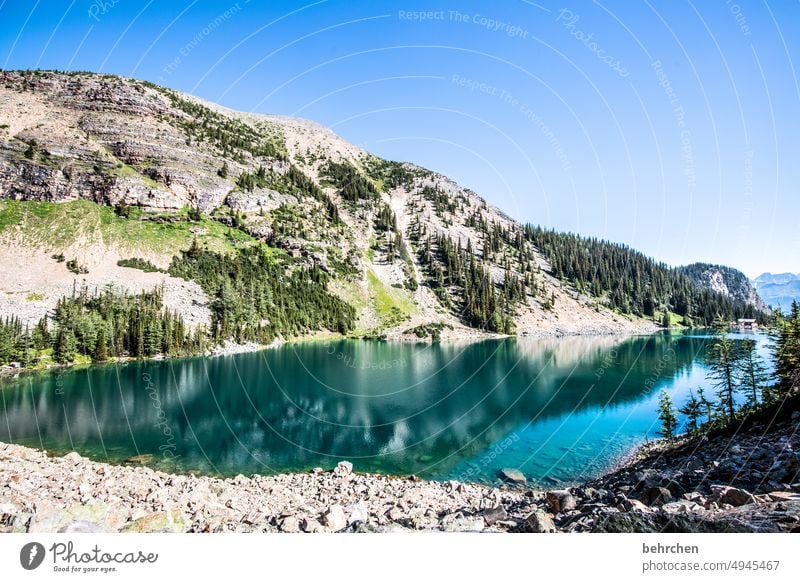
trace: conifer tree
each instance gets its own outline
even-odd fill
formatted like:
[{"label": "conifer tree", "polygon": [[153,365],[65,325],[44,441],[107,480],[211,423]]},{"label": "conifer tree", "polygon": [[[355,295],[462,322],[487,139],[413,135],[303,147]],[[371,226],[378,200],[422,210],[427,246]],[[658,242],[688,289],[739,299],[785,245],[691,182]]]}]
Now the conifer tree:
[{"label": "conifer tree", "polygon": [[717,393],[719,410],[730,423],[735,419],[735,395],[738,389],[737,378],[741,353],[735,341],[729,337],[727,330],[723,323],[717,323],[714,339],[707,349],[707,361],[710,369],[707,377],[712,380]]},{"label": "conifer tree", "polygon": [[677,419],[670,395],[666,390],[662,390],[659,399],[659,418],[661,422],[661,427],[660,434],[670,442],[674,439],[677,426]]},{"label": "conifer tree", "polygon": [[690,388],[689,396],[685,403],[679,410],[680,413],[686,416],[688,429],[690,433],[694,434],[698,432],[700,426],[699,424],[699,420],[703,412],[703,405],[700,399],[696,397]]}]

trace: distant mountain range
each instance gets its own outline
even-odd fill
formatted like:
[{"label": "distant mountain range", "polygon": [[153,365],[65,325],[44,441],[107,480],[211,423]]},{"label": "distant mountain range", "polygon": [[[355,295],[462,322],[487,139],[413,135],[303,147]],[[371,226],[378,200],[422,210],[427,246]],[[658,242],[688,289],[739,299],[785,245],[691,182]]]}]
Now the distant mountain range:
[{"label": "distant mountain range", "polygon": [[800,274],[786,273],[776,274],[768,273],[764,273],[753,281],[758,293],[768,305],[774,308],[779,307],[784,313],[788,312],[793,301],[800,301]]}]

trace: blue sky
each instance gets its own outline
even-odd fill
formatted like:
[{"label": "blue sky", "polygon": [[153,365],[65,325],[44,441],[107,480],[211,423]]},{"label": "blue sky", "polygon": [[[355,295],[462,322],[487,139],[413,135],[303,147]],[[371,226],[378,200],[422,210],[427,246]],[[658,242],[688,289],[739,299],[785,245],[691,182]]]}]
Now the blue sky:
[{"label": "blue sky", "polygon": [[800,165],[797,161],[800,141],[800,4],[793,2],[625,2],[431,1],[371,2],[336,0],[306,2],[85,0],[0,1],[0,67],[89,70],[144,78],[242,110],[304,116],[328,126],[350,141],[387,158],[412,161],[450,175],[522,221],[623,242],[674,265],[700,260],[733,265],[753,277],[763,271],[800,271]]}]

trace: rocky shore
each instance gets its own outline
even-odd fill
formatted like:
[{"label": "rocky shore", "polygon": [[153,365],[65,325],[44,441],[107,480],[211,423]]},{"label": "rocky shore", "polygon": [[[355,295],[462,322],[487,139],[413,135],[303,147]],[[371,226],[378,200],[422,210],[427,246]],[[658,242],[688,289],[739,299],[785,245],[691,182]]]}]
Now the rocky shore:
[{"label": "rocky shore", "polygon": [[765,532],[800,531],[800,412],[767,426],[756,422],[734,434],[696,438],[668,446],[658,442],[640,450],[626,465],[594,481],[564,490],[540,491],[526,487],[520,474],[512,469],[505,471],[508,485],[496,488],[452,481],[436,482],[354,473],[351,464],[343,461],[332,471],[315,470],[308,473],[223,479],[190,475],[171,475],[132,465],[117,466],[93,462],[73,452],[61,458],[17,445],[0,443],[0,532],[367,532],[418,531],[507,532],[711,532],[742,531]]}]

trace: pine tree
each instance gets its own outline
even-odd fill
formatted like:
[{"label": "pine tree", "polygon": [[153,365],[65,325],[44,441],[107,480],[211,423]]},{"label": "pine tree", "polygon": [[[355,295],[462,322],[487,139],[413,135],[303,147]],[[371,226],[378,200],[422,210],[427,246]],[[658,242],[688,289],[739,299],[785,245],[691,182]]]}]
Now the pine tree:
[{"label": "pine tree", "polygon": [[738,379],[741,384],[747,391],[748,406],[754,407],[758,404],[760,395],[769,381],[770,375],[768,374],[766,366],[756,350],[756,341],[748,339],[741,342],[741,356],[738,362]]},{"label": "pine tree", "polygon": [[95,347],[92,356],[93,361],[98,362],[104,362],[108,360],[108,347],[105,326],[101,326],[98,331]]},{"label": "pine tree", "polygon": [[696,397],[690,388],[689,396],[685,403],[679,410],[680,413],[686,416],[688,429],[690,433],[694,434],[698,432],[699,428],[699,418],[701,417],[703,410],[703,405],[701,400]]},{"label": "pine tree", "polygon": [[677,419],[670,395],[666,390],[662,390],[659,399],[659,418],[661,422],[661,427],[660,434],[669,441],[673,441],[677,425]]},{"label": "pine tree", "polygon": [[713,417],[715,406],[713,402],[706,397],[704,389],[701,386],[698,390],[698,399],[701,410],[705,411],[707,423],[712,423]]},{"label": "pine tree", "polygon": [[772,399],[777,400],[782,393],[788,393],[796,390],[800,380],[800,305],[797,301],[793,301],[790,312],[779,325],[778,334],[773,350],[775,359],[775,373],[779,383],[774,390],[770,390]]},{"label": "pine tree", "polygon": [[54,358],[57,363],[70,363],[75,359],[77,351],[77,342],[73,330],[69,328],[61,327],[58,332],[54,348]]},{"label": "pine tree", "polygon": [[720,412],[727,417],[728,422],[733,422],[735,415],[735,394],[737,390],[737,375],[741,354],[735,341],[729,337],[723,323],[718,323],[715,336],[707,351],[707,360],[710,370],[707,377],[712,380],[718,396]]}]

